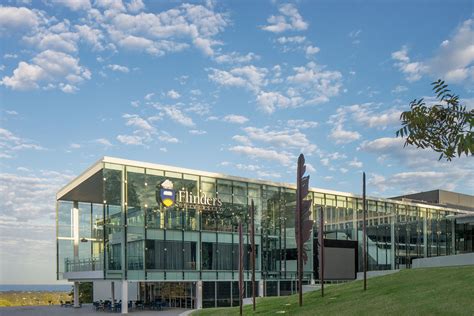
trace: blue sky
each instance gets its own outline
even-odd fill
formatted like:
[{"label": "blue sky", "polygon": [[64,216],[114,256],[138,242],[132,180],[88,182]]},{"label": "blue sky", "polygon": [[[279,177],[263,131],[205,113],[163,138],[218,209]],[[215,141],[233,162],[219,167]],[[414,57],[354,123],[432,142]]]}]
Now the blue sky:
[{"label": "blue sky", "polygon": [[302,1],[290,2],[272,1],[192,2],[124,0],[40,0],[34,1],[4,1],[0,9],[0,150],[0,185],[1,283],[51,283],[54,279],[54,195],[59,188],[102,156],[107,155],[241,176],[294,183],[296,157],[301,152],[305,153],[312,186],[359,193],[362,170],[368,174],[368,194],[385,197],[411,192],[440,188],[473,194],[473,158],[461,158],[449,163],[437,161],[438,155],[429,151],[403,147],[403,140],[395,138],[399,115],[413,98],[425,97],[431,102],[430,83],[439,78],[445,79],[470,109],[474,106],[474,85],[473,10],[471,1]]}]

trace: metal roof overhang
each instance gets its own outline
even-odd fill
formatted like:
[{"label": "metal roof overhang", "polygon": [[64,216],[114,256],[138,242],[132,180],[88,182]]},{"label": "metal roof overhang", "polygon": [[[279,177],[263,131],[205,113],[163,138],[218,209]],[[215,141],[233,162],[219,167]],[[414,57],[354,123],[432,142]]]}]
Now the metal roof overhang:
[{"label": "metal roof overhang", "polygon": [[[229,180],[273,186],[283,187],[291,189],[296,189],[296,185],[282,182],[275,182],[264,180],[253,179],[203,171],[178,167],[138,161],[106,156],[104,156],[84,172],[61,189],[57,195],[57,199],[62,199],[62,197],[67,196],[68,192],[73,190],[104,167],[104,163],[107,163],[146,168],[182,173]],[[415,206],[441,210],[448,210],[464,214],[470,212],[462,210],[439,206],[420,203],[403,201],[385,198],[367,197],[368,199],[376,201]],[[312,187],[309,191],[355,198],[362,198],[362,196],[346,192],[317,188]]]}]

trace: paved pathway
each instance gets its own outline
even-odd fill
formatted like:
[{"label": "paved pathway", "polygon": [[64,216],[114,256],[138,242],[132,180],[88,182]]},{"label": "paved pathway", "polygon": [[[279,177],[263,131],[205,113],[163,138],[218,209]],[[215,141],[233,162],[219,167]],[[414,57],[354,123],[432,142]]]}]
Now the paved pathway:
[{"label": "paved pathway", "polygon": [[[10,307],[0,307],[0,316],[51,316],[69,315],[88,316],[101,316],[122,315],[119,313],[113,313],[109,312],[95,311],[92,305],[83,305],[83,308],[78,308],[54,306],[32,306]],[[134,311],[136,310],[129,311],[129,315],[136,316],[148,316],[152,315],[159,316],[177,316],[186,311],[186,309],[171,308],[163,311]]]}]

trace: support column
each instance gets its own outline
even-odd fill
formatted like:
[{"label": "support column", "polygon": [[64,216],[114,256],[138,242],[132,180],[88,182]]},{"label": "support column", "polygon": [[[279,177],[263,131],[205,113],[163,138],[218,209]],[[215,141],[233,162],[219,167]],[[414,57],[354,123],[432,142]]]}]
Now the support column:
[{"label": "support column", "polygon": [[79,243],[80,239],[79,234],[79,210],[78,201],[74,201],[73,204],[71,222],[72,220],[72,225],[73,231],[72,229],[73,239],[73,250],[74,262],[77,263],[79,258]]},{"label": "support column", "polygon": [[203,298],[203,283],[201,280],[196,282],[196,309],[201,309],[203,308],[202,304]]},{"label": "support column", "polygon": [[115,285],[114,281],[111,281],[111,296],[112,304],[116,303],[115,302]]},{"label": "support column", "polygon": [[423,219],[423,256],[424,258],[428,257],[428,228],[427,217],[427,213],[425,213],[425,215]]},{"label": "support column", "polygon": [[396,253],[395,251],[396,243],[397,245],[395,238],[395,226],[396,216],[395,213],[392,217],[391,225],[391,247],[390,251],[391,261],[391,269],[394,270],[395,268],[395,259],[396,261],[395,254]]},{"label": "support column", "polygon": [[74,282],[74,308],[78,308],[80,307],[79,296],[79,282]]},{"label": "support column", "polygon": [[447,255],[452,255],[456,255],[456,242],[455,225],[455,219],[451,219],[451,244],[451,253],[449,254],[447,252]]},{"label": "support column", "polygon": [[265,281],[261,280],[259,282],[258,280],[259,292],[259,297],[264,297],[264,282]]},{"label": "support column", "polygon": [[122,294],[121,301],[122,299],[121,308],[121,313],[124,314],[128,314],[128,281],[124,280],[122,282]]},{"label": "support column", "polygon": [[277,296],[280,296],[280,280],[278,280],[277,283]]}]

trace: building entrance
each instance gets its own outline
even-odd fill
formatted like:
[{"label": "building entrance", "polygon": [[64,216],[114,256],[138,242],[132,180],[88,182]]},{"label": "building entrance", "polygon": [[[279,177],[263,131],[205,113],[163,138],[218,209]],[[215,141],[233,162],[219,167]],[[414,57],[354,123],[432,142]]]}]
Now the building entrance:
[{"label": "building entrance", "polygon": [[159,304],[163,307],[169,307],[193,309],[196,309],[196,287],[194,282],[141,282],[139,288],[140,299],[147,305],[151,306]]}]

